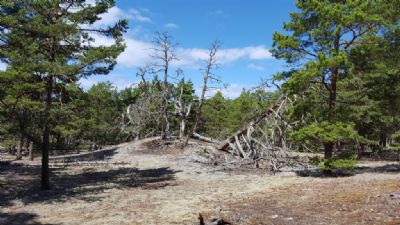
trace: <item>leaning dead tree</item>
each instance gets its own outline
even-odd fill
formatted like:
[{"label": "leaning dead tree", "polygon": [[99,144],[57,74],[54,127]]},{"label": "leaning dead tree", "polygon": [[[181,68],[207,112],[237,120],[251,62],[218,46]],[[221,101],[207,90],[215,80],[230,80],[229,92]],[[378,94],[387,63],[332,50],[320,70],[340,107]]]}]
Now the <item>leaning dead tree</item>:
[{"label": "leaning dead tree", "polygon": [[224,141],[218,145],[218,149],[239,157],[241,161],[248,160],[256,162],[262,160],[266,163],[265,167],[274,171],[277,171],[281,168],[287,166],[292,166],[299,163],[295,157],[292,157],[290,151],[291,145],[287,138],[287,132],[291,130],[291,124],[287,123],[284,117],[287,110],[294,101],[286,95],[279,98],[274,104],[252,120]]},{"label": "leaning dead tree", "polygon": [[230,145],[230,144],[235,142],[237,138],[245,133],[249,130],[256,126],[264,119],[270,115],[276,115],[278,110],[280,110],[286,101],[287,97],[286,95],[281,97],[280,97],[272,106],[256,117],[247,124],[232,135],[220,144],[218,147],[219,150],[226,150]]},{"label": "leaning dead tree", "polygon": [[209,81],[212,80],[214,81],[219,79],[212,73],[214,69],[218,66],[217,61],[217,53],[220,47],[220,45],[219,41],[214,41],[211,46],[210,48],[205,70],[204,69],[203,85],[198,107],[196,112],[195,121],[189,133],[188,134],[183,146],[184,147],[187,145],[190,139],[196,131],[202,113],[202,109],[203,103],[205,96],[205,94],[209,87]]}]

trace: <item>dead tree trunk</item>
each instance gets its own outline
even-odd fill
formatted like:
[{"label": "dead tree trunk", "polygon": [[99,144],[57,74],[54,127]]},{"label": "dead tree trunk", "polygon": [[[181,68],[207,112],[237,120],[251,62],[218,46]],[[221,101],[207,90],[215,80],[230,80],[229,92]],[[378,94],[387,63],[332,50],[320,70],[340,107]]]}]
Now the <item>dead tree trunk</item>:
[{"label": "dead tree trunk", "polygon": [[186,120],[182,119],[181,119],[180,125],[179,138],[182,139],[185,137],[186,129]]},{"label": "dead tree trunk", "polygon": [[187,145],[191,137],[195,132],[199,123],[202,112],[203,101],[204,101],[206,91],[208,90],[208,83],[210,78],[214,79],[216,79],[212,77],[212,70],[216,67],[217,67],[216,55],[220,45],[218,41],[215,41],[211,46],[209,52],[209,56],[207,62],[206,68],[204,73],[203,84],[200,100],[199,98],[199,104],[196,113],[195,121],[193,125],[189,134],[188,134],[183,146],[183,149]]},{"label": "dead tree trunk", "polygon": [[180,93],[178,99],[175,100],[175,112],[176,118],[177,116],[180,121],[180,128],[179,137],[182,141],[185,138],[186,132],[187,123],[189,115],[191,111],[192,106],[192,102],[188,103],[186,103],[183,99],[184,83],[180,89]]},{"label": "dead tree trunk", "polygon": [[163,73],[164,78],[163,85],[162,117],[161,138],[162,140],[166,139],[167,135],[169,131],[168,110],[168,103],[169,85],[168,81],[169,73],[169,67],[172,60],[177,60],[174,50],[176,45],[171,42],[171,37],[167,31],[163,33],[157,33],[157,36],[154,41],[155,46],[153,58],[159,61],[156,65]]},{"label": "dead tree trunk", "polygon": [[221,143],[218,147],[219,150],[226,150],[229,146],[230,144],[235,142],[237,137],[241,135],[245,134],[250,127],[253,127],[258,124],[265,118],[276,111],[276,110],[280,108],[285,101],[286,100],[286,96],[282,96],[269,108],[262,113],[236,132],[231,136]]},{"label": "dead tree trunk", "polygon": [[197,133],[193,133],[192,138],[207,142],[215,144],[219,144],[220,142],[218,140],[208,137],[203,136]]},{"label": "dead tree trunk", "polygon": [[[162,112],[163,116],[162,127],[161,138],[162,140],[166,139],[166,135],[168,131],[168,61],[164,61],[166,62],[164,72],[164,77],[163,96]],[[167,56],[167,53],[164,54]]]}]

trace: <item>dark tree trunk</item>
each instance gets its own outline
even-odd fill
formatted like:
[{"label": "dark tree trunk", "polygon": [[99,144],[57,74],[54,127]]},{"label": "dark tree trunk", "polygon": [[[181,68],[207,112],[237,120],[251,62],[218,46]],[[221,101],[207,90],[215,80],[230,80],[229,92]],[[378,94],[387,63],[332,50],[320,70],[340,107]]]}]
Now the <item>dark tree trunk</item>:
[{"label": "dark tree trunk", "polygon": [[324,146],[324,157],[327,159],[329,159],[333,157],[333,151],[334,143],[325,143]]},{"label": "dark tree trunk", "polygon": [[[42,161],[41,182],[41,187],[45,190],[50,189],[49,174],[49,161],[50,139],[50,124],[45,122],[43,132],[42,154]],[[52,102],[53,82],[53,78],[54,77],[50,76],[47,78],[46,89],[46,105],[45,112],[46,118],[50,118],[50,113]]]},{"label": "dark tree trunk", "polygon": [[[335,116],[335,111],[337,95],[337,82],[339,73],[339,69],[338,66],[334,66],[336,67],[331,68],[331,75],[330,77],[331,81],[329,89],[329,119],[331,121],[333,121]],[[333,151],[334,143],[326,143],[325,145],[324,143],[325,158],[331,158],[333,154]],[[336,31],[336,36],[334,44],[335,52],[337,54],[339,54],[340,46],[340,30]]]}]

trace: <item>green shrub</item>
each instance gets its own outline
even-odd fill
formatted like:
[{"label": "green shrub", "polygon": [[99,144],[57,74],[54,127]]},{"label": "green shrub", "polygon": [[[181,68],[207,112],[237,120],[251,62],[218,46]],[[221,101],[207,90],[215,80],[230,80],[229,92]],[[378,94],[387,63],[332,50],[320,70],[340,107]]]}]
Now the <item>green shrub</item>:
[{"label": "green shrub", "polygon": [[319,167],[321,170],[326,171],[330,171],[335,169],[344,170],[349,172],[353,171],[356,165],[357,161],[355,155],[350,158],[338,158],[326,159],[316,156],[318,157],[314,157],[310,158],[310,163],[314,165]]}]

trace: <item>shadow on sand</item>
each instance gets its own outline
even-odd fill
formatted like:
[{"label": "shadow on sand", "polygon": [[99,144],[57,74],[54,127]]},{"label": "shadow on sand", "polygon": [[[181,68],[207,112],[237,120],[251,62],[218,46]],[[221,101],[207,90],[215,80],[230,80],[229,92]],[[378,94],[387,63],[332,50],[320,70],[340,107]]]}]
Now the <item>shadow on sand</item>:
[{"label": "shadow on sand", "polygon": [[[46,224],[40,223],[37,221],[36,220],[38,216],[36,214],[26,213],[4,213],[0,212],[0,224],[11,225],[33,225],[31,224],[40,225],[49,225],[51,224]],[[56,224],[52,224],[50,225],[54,225]]]},{"label": "shadow on sand", "polygon": [[374,167],[362,166],[356,167],[353,171],[349,172],[344,170],[339,170],[339,169],[326,172],[322,171],[319,169],[311,169],[295,171],[297,175],[303,177],[320,177],[320,178],[339,177],[352,176],[354,175],[366,173],[374,173],[389,174],[400,173],[400,165],[398,162],[397,164],[393,163],[394,164],[390,164],[382,166]]},{"label": "shadow on sand", "polygon": [[[92,202],[100,200],[99,194],[111,189],[126,189],[130,188],[157,189],[176,184],[175,179],[175,174],[181,171],[175,171],[165,167],[141,170],[133,167],[109,168],[107,167],[99,169],[95,167],[85,168],[77,168],[74,175],[67,169],[53,169],[50,176],[52,185],[51,190],[44,191],[40,189],[40,182],[38,174],[40,174],[40,166],[15,165],[11,165],[6,168],[0,168],[0,174],[4,178],[4,173],[8,173],[8,177],[15,175],[20,178],[12,178],[8,181],[5,181],[6,185],[0,186],[0,206],[4,207],[12,204],[12,200],[19,199],[25,204],[47,201],[52,202],[66,201],[71,198]],[[27,177],[32,178],[33,176],[38,178],[26,180]]]}]

